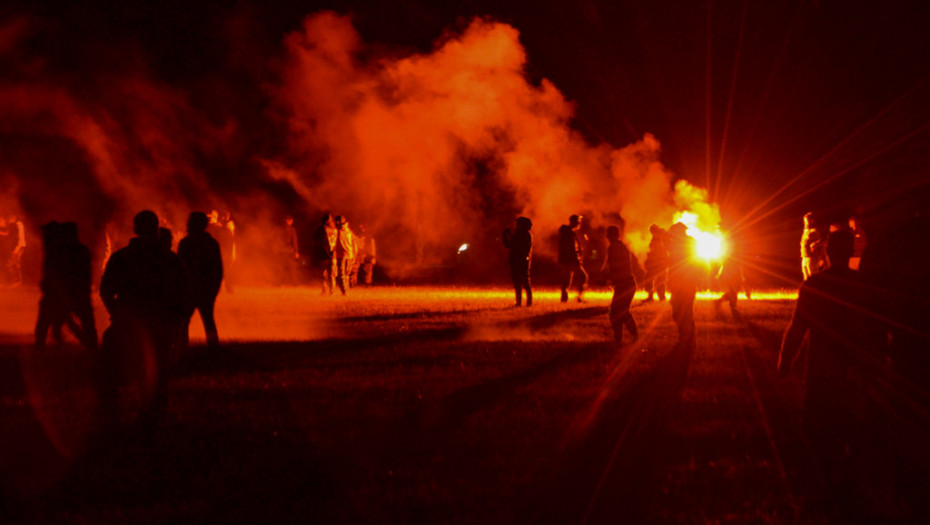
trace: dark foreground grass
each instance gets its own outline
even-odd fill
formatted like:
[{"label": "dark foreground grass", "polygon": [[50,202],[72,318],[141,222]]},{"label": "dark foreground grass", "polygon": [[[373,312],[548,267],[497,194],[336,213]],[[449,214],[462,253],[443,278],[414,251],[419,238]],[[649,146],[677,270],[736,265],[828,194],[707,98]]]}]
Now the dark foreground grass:
[{"label": "dark foreground grass", "polygon": [[[3,481],[2,518],[15,521],[56,522],[547,523],[793,523],[801,519],[817,473],[800,432],[801,380],[780,380],[773,374],[779,341],[794,304],[788,300],[742,302],[743,315],[717,314],[709,301],[697,302],[698,346],[694,352],[677,350],[667,303],[638,304],[633,312],[645,336],[637,345],[619,348],[611,342],[606,317],[607,294],[591,295],[591,303],[560,305],[552,293],[540,295],[533,309],[509,309],[509,292],[420,290],[370,291],[345,299],[321,300],[302,289],[245,291],[221,301],[220,330],[234,338],[215,354],[198,348],[182,358],[172,378],[167,416],[152,435],[127,430],[113,437],[95,434],[92,416],[96,400],[90,379],[95,359],[72,346],[38,355],[20,344],[28,330],[5,328],[7,344],[0,349],[0,417],[5,443],[0,453]],[[142,379],[124,389],[128,423]]]}]

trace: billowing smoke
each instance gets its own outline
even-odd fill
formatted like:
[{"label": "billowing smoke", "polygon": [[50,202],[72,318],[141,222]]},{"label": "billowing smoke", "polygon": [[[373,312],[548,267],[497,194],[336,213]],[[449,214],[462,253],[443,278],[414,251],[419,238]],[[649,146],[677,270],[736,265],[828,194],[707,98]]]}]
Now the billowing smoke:
[{"label": "billowing smoke", "polygon": [[[33,229],[46,220],[80,220],[84,239],[98,252],[104,224],[124,244],[132,215],[142,208],[154,209],[180,233],[189,210],[231,209],[247,246],[239,246],[240,261],[257,263],[242,273],[270,273],[263,265],[275,256],[275,232],[285,211],[307,215],[308,229],[321,211],[347,215],[352,225],[365,223],[379,241],[382,262],[400,277],[429,262],[434,248],[493,238],[519,214],[532,218],[537,239],[543,240],[576,212],[603,226],[619,213],[627,220],[627,238],[636,252],[645,252],[650,224],[670,225],[677,211],[690,208],[703,217],[715,217],[716,209],[706,204],[706,193],[681,181],[672,189],[673,175],[662,165],[660,142],[650,134],[623,148],[591,143],[572,128],[574,107],[550,81],[530,82],[525,72],[527,57],[514,26],[478,18],[460,33],[445,34],[429,53],[388,54],[363,42],[348,17],[326,12],[306,17],[302,30],[285,35],[279,55],[264,57],[271,66],[246,80],[251,85],[226,85],[215,77],[182,82],[164,80],[136,46],[110,43],[101,57],[75,50],[84,60],[72,67],[63,66],[72,56],[47,58],[48,46],[38,45],[58,28],[39,18],[19,17],[0,24],[0,63],[8,73],[0,82],[0,155],[0,207],[27,215]],[[538,241],[536,253],[545,256],[552,246]],[[210,97],[210,85],[226,89],[221,96]]]},{"label": "billowing smoke", "polygon": [[281,83],[271,91],[290,131],[290,157],[266,161],[268,174],[293,185],[303,197],[324,209],[366,218],[412,254],[429,245],[481,236],[506,225],[518,214],[532,218],[537,232],[552,232],[573,213],[583,213],[600,222],[619,212],[628,222],[628,239],[640,253],[647,246],[649,224],[670,225],[675,212],[707,198],[684,183],[672,193],[672,174],[661,164],[659,140],[648,134],[638,142],[619,149],[589,143],[570,126],[574,107],[547,79],[534,86],[525,74],[526,56],[515,27],[483,19],[474,20],[461,34],[445,35],[430,53],[386,57],[374,55],[364,44],[346,16],[324,13],[306,18],[303,30],[286,37],[286,68]]}]

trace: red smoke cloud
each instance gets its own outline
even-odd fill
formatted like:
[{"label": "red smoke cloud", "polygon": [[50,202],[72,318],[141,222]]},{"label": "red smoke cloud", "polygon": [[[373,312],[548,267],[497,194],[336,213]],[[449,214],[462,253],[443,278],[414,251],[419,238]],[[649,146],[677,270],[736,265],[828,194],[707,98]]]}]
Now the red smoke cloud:
[{"label": "red smoke cloud", "polygon": [[446,35],[430,53],[393,57],[372,56],[347,18],[329,12],[308,17],[302,30],[286,37],[286,66],[281,83],[271,90],[290,132],[290,157],[266,161],[268,174],[293,185],[304,198],[322,208],[376,219],[380,230],[400,233],[417,247],[450,239],[466,239],[486,232],[488,219],[495,221],[492,230],[507,225],[513,213],[532,217],[537,232],[553,231],[571,214],[588,210],[598,217],[619,212],[629,221],[628,239],[642,252],[649,238],[643,234],[653,222],[668,226],[675,211],[703,198],[693,192],[672,193],[672,175],[660,162],[660,143],[648,133],[641,141],[619,149],[591,144],[570,127],[574,107],[547,79],[534,86],[525,75],[526,55],[515,27],[477,18],[460,34]]}]

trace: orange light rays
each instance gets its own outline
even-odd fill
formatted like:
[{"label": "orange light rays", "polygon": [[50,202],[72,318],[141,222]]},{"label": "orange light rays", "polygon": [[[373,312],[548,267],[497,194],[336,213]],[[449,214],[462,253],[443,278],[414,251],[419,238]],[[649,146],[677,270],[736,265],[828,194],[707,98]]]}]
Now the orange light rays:
[{"label": "orange light rays", "polygon": [[745,30],[748,13],[749,1],[745,0],[742,12],[738,38],[731,76],[727,105],[727,109],[721,141],[720,151],[718,157],[716,174],[713,183],[709,188],[712,196],[712,201],[716,202],[723,168],[729,129],[732,116],[732,109],[738,76],[740,59],[744,40]]}]

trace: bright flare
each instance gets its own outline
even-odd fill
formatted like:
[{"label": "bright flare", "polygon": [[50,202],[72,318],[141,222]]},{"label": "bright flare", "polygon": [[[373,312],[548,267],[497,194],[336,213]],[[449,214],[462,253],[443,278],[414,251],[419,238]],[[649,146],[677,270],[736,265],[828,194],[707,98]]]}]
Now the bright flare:
[{"label": "bright flare", "polygon": [[463,244],[459,247],[458,252],[460,254],[468,250],[470,246],[469,245],[468,243],[464,243],[466,244]]},{"label": "bright flare", "polygon": [[688,226],[687,233],[696,240],[696,244],[697,256],[704,261],[719,261],[725,257],[727,248],[725,239],[721,233],[717,232],[708,232],[703,230],[698,227],[698,217],[695,213],[689,212],[682,212],[677,220]]}]

